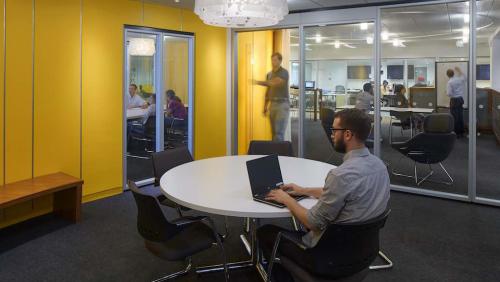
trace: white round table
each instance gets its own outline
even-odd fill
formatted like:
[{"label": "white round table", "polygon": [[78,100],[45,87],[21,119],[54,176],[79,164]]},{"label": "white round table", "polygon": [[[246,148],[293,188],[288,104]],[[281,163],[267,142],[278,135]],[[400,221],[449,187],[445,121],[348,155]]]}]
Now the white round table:
[{"label": "white round table", "polygon": [[[227,216],[256,218],[270,218],[291,217],[291,214],[287,208],[279,208],[253,201],[246,165],[246,161],[263,156],[238,155],[240,156],[229,156],[206,159],[192,162],[173,168],[163,175],[160,181],[161,188],[166,197],[182,206],[209,213]],[[328,172],[336,166],[308,159],[280,156],[279,160],[284,183],[294,183],[306,187],[323,187],[325,178]],[[315,204],[317,200],[308,198],[298,202],[308,209]]]},{"label": "white round table", "polygon": [[[259,250],[256,233],[259,223],[259,218],[279,218],[292,216],[288,208],[279,208],[259,202],[253,200],[245,161],[261,157],[257,156],[240,155],[206,159],[187,163],[172,169],[163,175],[160,181],[162,192],[171,200],[183,206],[196,210],[219,215],[252,218],[250,222],[250,242],[244,234],[240,236],[250,256],[250,260],[227,263],[229,269],[237,269],[249,267],[256,267],[263,280],[267,282],[267,276],[262,264],[262,257]],[[323,187],[325,178],[328,172],[335,167],[329,164],[311,160],[291,157],[279,157],[282,175],[285,183],[294,183],[306,187]],[[198,274],[223,270],[222,265],[210,265],[196,268]],[[298,202],[306,208],[312,207],[318,200],[310,198]]]}]

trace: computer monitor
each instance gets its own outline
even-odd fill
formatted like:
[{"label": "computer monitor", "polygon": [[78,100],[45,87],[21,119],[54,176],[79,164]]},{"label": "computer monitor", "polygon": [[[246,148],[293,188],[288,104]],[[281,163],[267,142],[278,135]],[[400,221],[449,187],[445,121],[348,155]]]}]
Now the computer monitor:
[{"label": "computer monitor", "polygon": [[305,81],[305,88],[308,89],[314,89],[315,87],[315,81]]}]

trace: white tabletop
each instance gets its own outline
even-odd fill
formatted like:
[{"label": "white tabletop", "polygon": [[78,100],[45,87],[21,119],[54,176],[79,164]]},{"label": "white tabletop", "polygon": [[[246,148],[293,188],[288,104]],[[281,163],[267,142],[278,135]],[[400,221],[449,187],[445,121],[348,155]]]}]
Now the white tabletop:
[{"label": "white tabletop", "polygon": [[[433,113],[434,111],[434,109],[428,108],[412,108],[388,107],[381,107],[381,111],[386,112],[394,111],[401,112],[405,112],[424,113]],[[350,109],[355,107],[355,105],[344,105],[342,106],[338,106],[335,108],[340,109]]]},{"label": "white tabletop", "polygon": [[147,109],[137,108],[133,108],[131,109],[127,109],[126,116],[127,114],[127,119],[135,119],[144,117],[145,113],[146,113]]},{"label": "white tabletop", "polygon": [[[262,218],[275,218],[290,217],[291,215],[287,208],[279,208],[253,201],[246,165],[246,161],[260,157],[254,156],[240,155],[242,156],[230,156],[207,159],[192,162],[173,168],[163,175],[160,181],[160,186],[165,196],[179,204],[189,208],[213,214],[239,217]],[[305,159],[289,157],[279,157],[279,160],[284,182],[288,184],[292,182],[305,187],[323,187],[327,172],[336,167],[326,163]],[[312,207],[318,200],[310,198],[298,202],[306,208]]]}]

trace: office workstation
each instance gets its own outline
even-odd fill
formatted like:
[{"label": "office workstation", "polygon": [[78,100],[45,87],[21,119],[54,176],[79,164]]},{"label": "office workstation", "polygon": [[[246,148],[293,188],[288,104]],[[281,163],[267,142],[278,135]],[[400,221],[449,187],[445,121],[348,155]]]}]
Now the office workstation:
[{"label": "office workstation", "polygon": [[0,25],[0,156],[0,281],[497,281],[500,274],[500,179],[500,0],[448,1],[426,1],[196,0],[2,0]]}]

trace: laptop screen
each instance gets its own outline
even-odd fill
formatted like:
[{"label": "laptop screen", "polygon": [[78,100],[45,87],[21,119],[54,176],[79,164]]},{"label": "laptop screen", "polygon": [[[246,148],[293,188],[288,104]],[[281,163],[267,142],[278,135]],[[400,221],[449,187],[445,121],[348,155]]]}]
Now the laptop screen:
[{"label": "laptop screen", "polygon": [[275,154],[264,157],[248,161],[246,164],[253,196],[260,195],[265,195],[271,190],[283,185],[283,181],[278,158],[278,155]]}]

